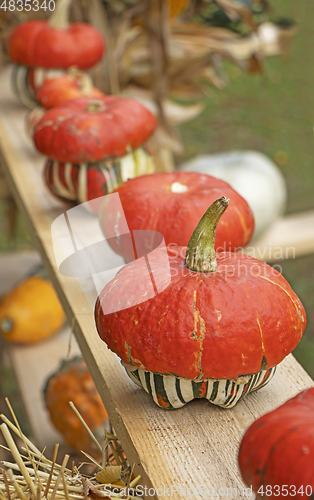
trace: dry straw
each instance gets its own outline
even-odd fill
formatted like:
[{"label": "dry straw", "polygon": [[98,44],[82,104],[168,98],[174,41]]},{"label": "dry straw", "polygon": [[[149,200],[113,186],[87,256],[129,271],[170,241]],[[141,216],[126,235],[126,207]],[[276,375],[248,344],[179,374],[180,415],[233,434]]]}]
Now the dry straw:
[{"label": "dry straw", "polygon": [[[91,436],[101,454],[102,459],[100,463],[82,451],[96,471],[94,475],[87,476],[82,474],[79,469],[73,465],[71,469],[67,467],[69,455],[65,455],[61,464],[57,463],[57,457],[59,445],[56,444],[52,460],[48,459],[22,432],[10,403],[7,400],[14,422],[13,424],[5,415],[0,415],[3,422],[0,427],[8,447],[1,446],[12,453],[14,462],[0,461],[1,468],[0,473],[0,500],[40,500],[44,499],[51,500],[97,500],[97,497],[104,499],[138,499],[141,497],[125,494],[134,489],[140,480],[141,476],[134,477],[133,472],[126,460],[125,456],[116,436],[107,432],[104,433],[104,444],[101,446],[73,404],[71,406]],[[20,452],[13,438],[12,433],[21,439],[23,444]]]}]

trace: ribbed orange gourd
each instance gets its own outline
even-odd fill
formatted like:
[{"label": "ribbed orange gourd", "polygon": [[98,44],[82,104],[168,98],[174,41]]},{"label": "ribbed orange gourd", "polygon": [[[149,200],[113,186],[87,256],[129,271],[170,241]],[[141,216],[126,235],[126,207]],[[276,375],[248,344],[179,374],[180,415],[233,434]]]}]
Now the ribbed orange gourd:
[{"label": "ribbed orange gourd", "polygon": [[224,196],[214,202],[204,215],[191,238],[187,248],[172,246],[166,256],[166,248],[159,247],[151,253],[125,265],[105,287],[96,301],[95,310],[95,322],[100,337],[121,359],[131,379],[151,394],[156,404],[165,409],[179,408],[194,398],[205,398],[214,404],[228,408],[233,406],[248,393],[264,386],[274,374],[276,366],[296,347],[302,336],[306,323],[305,312],[301,302],[281,274],[267,264],[247,255],[230,252],[214,253],[215,232],[218,222],[228,205],[228,200]]},{"label": "ribbed orange gourd", "polygon": [[3,297],[0,304],[0,332],[9,342],[27,344],[35,343],[49,337],[58,331],[63,325],[65,321],[65,315],[60,302],[51,282],[39,276],[33,276],[26,279]]},{"label": "ribbed orange gourd", "polygon": [[313,499],[314,495],[314,387],[303,391],[278,408],[256,420],[245,433],[240,446],[239,455],[239,466],[244,481],[257,495],[257,499],[266,498],[275,499],[293,498],[297,500]]},{"label": "ribbed orange gourd", "polygon": [[79,451],[82,450],[92,455],[96,451],[95,444],[91,439],[87,431],[68,403],[72,401],[88,426],[96,436],[101,444],[103,438],[105,421],[108,421],[108,416],[98,392],[84,360],[80,357],[76,357],[69,360],[63,361],[59,369],[48,378],[44,389],[45,401],[51,420],[53,424],[63,437],[66,444],[75,450]]}]

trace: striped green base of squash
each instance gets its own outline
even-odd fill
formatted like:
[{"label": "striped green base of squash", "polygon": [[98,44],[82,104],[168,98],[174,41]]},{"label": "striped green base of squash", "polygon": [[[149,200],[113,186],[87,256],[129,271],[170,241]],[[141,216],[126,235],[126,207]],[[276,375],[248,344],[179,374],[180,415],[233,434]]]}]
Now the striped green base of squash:
[{"label": "striped green base of squash", "polygon": [[46,79],[60,76],[67,71],[63,69],[35,68],[31,68],[20,64],[16,64],[13,66],[12,79],[14,92],[21,103],[28,108],[31,109],[35,108],[38,104],[36,97],[36,91]]},{"label": "striped green base of squash", "polygon": [[143,175],[155,172],[155,164],[151,155],[145,146],[143,146],[120,157],[114,158],[107,158],[94,163],[89,162],[77,164],[69,162],[62,163],[57,160],[48,159],[45,166],[44,173],[44,177],[48,188],[52,194],[63,201],[68,201],[81,204],[85,204],[84,208],[93,213],[98,213],[101,202],[99,198],[114,191],[120,184],[132,178]]},{"label": "striped green base of squash", "polygon": [[166,409],[175,409],[180,408],[194,399],[207,399],[213,404],[225,408],[232,408],[246,395],[263,387],[269,382],[275,373],[276,367],[266,370],[262,370],[256,374],[243,376],[233,380],[217,379],[207,379],[200,381],[181,378],[174,375],[164,375],[148,371],[123,363],[122,363],[130,378],[139,386],[152,396],[155,403],[160,407]]},{"label": "striped green base of squash", "polygon": [[14,65],[13,70],[12,77],[13,87],[15,94],[19,100],[21,104],[25,106],[30,109],[32,109],[36,106],[37,102],[35,98],[35,92],[31,87],[28,80],[28,76],[29,68],[22,65]]}]

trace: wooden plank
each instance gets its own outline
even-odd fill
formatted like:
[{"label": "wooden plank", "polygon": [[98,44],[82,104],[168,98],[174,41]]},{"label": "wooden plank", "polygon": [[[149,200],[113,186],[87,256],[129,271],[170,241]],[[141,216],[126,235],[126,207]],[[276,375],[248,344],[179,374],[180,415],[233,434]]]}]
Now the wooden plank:
[{"label": "wooden plank", "polygon": [[[256,418],[277,406],[301,390],[314,385],[313,381],[291,355],[281,365],[276,375],[269,385],[256,394],[250,395],[234,409],[223,410],[203,401],[195,401],[182,409],[170,412],[159,409],[145,392],[133,384],[124,371],[118,359],[99,338],[94,325],[93,304],[97,293],[92,279],[83,280],[64,276],[59,273],[55,262],[50,230],[52,222],[67,208],[48,195],[43,185],[41,173],[43,159],[35,152],[29,139],[25,136],[23,120],[25,113],[18,105],[10,92],[8,74],[4,72],[0,77],[1,94],[0,101],[3,111],[0,126],[1,137],[0,148],[11,189],[29,225],[31,233],[59,295],[82,352],[117,433],[124,447],[129,460],[136,465],[135,471],[141,474],[145,485],[154,489],[155,493],[146,498],[165,498],[164,487],[174,499],[185,498],[184,490],[205,487],[209,498],[215,488],[237,488],[237,498],[247,498],[242,491],[243,485],[238,472],[236,457],[240,440],[246,427]],[[87,230],[92,222],[91,216],[85,214],[79,223]]]},{"label": "wooden plank", "polygon": [[314,253],[314,210],[303,212],[292,214],[282,218],[275,222],[273,226],[255,242],[244,249],[244,252],[257,258],[272,263],[284,259],[289,259],[312,253]]}]

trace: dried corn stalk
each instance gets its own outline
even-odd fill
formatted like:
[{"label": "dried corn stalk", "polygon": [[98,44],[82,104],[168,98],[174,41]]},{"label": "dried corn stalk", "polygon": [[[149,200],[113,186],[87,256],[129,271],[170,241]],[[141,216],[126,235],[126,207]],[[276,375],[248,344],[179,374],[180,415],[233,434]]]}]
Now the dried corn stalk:
[{"label": "dried corn stalk", "polygon": [[[118,83],[121,94],[137,98],[156,112],[159,118],[160,127],[153,139],[152,149],[164,156],[160,160],[162,170],[172,170],[171,153],[181,153],[181,143],[175,130],[174,125],[195,117],[202,111],[203,107],[200,101],[196,104],[171,104],[170,97],[178,97],[183,100],[198,99],[205,95],[204,86],[200,83],[205,81],[220,89],[226,86],[227,82],[221,60],[229,60],[249,72],[261,71],[264,57],[270,55],[279,54],[286,50],[294,34],[294,27],[284,29],[272,23],[266,22],[258,23],[252,12],[252,5],[266,5],[265,0],[209,0],[205,1],[189,0],[131,0],[127,1],[109,0],[101,2],[109,22],[104,29],[109,30],[111,43],[109,59],[114,62],[108,69],[109,74],[113,72]],[[226,27],[212,26],[195,22],[195,14],[199,15],[212,4],[221,10],[233,21],[240,22],[247,27],[245,36]],[[165,158],[167,150],[170,154],[170,158]],[[175,16],[184,14],[181,20]],[[101,0],[93,0],[100,5]]]}]

